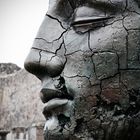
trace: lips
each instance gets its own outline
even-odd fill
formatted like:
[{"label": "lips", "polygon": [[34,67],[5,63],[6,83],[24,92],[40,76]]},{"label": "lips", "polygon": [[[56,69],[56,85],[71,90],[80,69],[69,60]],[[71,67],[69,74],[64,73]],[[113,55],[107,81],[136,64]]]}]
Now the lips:
[{"label": "lips", "polygon": [[[59,130],[59,128],[62,129],[61,127],[63,126],[64,127],[70,120],[71,115],[73,112],[73,97],[72,95],[68,93],[66,88],[64,89],[63,87],[63,91],[61,90],[53,89],[43,88],[40,93],[41,98],[42,102],[46,105],[45,106],[43,110],[43,113],[46,119],[46,121],[45,125],[44,130],[52,130],[56,129]],[[68,119],[64,122],[64,118]],[[61,117],[59,116],[63,116],[63,118]]]},{"label": "lips", "polygon": [[51,100],[56,98],[63,99],[73,100],[73,96],[71,94],[67,93],[67,92],[66,88],[64,91],[59,90],[49,89],[43,88],[40,93],[40,96],[43,103],[46,103]]},{"label": "lips", "polygon": [[68,103],[68,99],[62,99],[56,98],[54,99],[53,99],[49,101],[45,104],[45,106],[44,110],[47,110],[48,111],[53,109],[67,104]]},{"label": "lips", "polygon": [[71,111],[71,108],[73,97],[72,95],[68,93],[66,89],[62,91],[62,90],[53,89],[43,88],[40,93],[40,96],[42,101],[45,105],[43,112],[44,115],[47,120],[49,117],[56,116],[60,114],[65,114],[65,116],[69,116]]}]

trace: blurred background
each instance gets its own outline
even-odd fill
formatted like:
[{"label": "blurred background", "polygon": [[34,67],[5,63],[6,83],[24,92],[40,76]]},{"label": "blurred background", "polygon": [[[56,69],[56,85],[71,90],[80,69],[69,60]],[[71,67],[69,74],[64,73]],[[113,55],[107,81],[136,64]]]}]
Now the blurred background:
[{"label": "blurred background", "polygon": [[24,61],[29,51],[33,41],[44,17],[48,7],[48,0],[0,0],[0,63],[7,63],[9,62],[14,63],[23,68]]}]

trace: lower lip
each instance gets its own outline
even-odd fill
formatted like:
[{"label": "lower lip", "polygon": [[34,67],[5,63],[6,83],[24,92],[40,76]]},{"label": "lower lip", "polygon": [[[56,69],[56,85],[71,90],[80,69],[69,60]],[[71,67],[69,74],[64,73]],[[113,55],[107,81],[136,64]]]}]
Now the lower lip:
[{"label": "lower lip", "polygon": [[43,108],[47,111],[50,111],[55,108],[62,106],[68,103],[68,99],[62,99],[56,98],[54,99],[53,99],[49,101],[45,104],[45,108]]},{"label": "lower lip", "polygon": [[45,104],[44,111],[42,112],[46,112],[46,115],[44,114],[46,117],[47,119],[48,114],[52,113],[50,114],[55,115],[57,115],[61,113],[68,117],[69,117],[73,109],[73,101],[66,99],[54,98],[56,99],[53,99],[49,101]]},{"label": "lower lip", "polygon": [[47,102],[45,105],[44,111],[49,112],[51,112],[51,116],[47,117],[47,113],[46,116],[46,120],[47,118],[46,123],[44,129],[45,131],[47,127],[48,130],[51,130],[55,128],[59,125],[58,122],[58,120],[57,115],[62,114],[63,114],[67,117],[70,117],[72,115],[73,111],[73,101],[66,99],[62,99],[57,98],[53,99]]}]

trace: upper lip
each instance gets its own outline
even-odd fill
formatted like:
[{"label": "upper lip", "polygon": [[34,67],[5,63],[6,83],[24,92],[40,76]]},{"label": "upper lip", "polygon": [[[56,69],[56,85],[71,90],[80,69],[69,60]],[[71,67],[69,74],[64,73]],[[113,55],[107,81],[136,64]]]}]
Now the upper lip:
[{"label": "upper lip", "polygon": [[51,100],[55,98],[65,99],[72,100],[73,100],[73,95],[72,95],[69,93],[68,93],[66,89],[62,91],[63,90],[51,89],[47,88],[43,88],[41,91],[41,99],[43,103],[46,103]]}]

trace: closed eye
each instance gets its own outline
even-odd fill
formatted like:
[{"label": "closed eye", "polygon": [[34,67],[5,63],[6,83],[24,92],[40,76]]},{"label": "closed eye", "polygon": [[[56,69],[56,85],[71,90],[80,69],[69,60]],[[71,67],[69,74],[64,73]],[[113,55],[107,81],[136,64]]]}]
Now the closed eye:
[{"label": "closed eye", "polygon": [[99,17],[93,16],[95,17],[84,17],[76,18],[71,24],[71,26],[78,27],[82,26],[86,26],[96,24],[103,22],[105,22],[105,21],[110,19],[114,17]]}]

